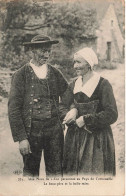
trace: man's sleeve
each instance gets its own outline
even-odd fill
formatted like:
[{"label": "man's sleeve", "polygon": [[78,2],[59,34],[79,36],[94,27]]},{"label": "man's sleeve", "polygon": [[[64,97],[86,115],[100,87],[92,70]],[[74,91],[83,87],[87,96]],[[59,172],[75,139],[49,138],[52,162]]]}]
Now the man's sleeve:
[{"label": "man's sleeve", "polygon": [[13,75],[11,83],[11,87],[9,96],[8,107],[8,112],[10,125],[12,133],[13,138],[15,142],[17,141],[21,141],[27,138],[23,121],[22,116],[22,111],[24,95],[24,78],[20,71],[18,71]]},{"label": "man's sleeve", "polygon": [[69,111],[70,106],[73,102],[73,96],[71,88],[67,81],[61,72],[58,69],[58,77],[57,75],[58,83],[58,88],[59,94],[61,101],[59,104],[59,108],[61,119],[63,119],[68,111]]},{"label": "man's sleeve", "polygon": [[67,81],[61,72],[62,71],[56,70],[58,71],[57,74],[58,84],[59,96],[62,97],[62,96],[67,89],[68,87],[69,86]]}]

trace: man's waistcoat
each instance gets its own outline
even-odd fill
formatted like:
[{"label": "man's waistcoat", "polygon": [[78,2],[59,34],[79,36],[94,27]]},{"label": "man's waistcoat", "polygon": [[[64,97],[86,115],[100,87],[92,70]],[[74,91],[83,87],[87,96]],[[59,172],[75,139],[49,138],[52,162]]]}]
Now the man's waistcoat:
[{"label": "man's waistcoat", "polygon": [[[8,105],[9,120],[14,141],[20,141],[27,138],[30,133],[31,124],[32,118],[32,112],[34,100],[35,87],[34,86],[34,79],[31,67],[28,64],[16,71],[12,78],[12,82],[11,87]],[[49,74],[48,79],[47,77],[50,93],[55,102],[58,109],[59,97],[60,96],[62,96],[66,89],[67,89],[68,85],[62,74],[56,69],[53,67],[49,65]]]}]

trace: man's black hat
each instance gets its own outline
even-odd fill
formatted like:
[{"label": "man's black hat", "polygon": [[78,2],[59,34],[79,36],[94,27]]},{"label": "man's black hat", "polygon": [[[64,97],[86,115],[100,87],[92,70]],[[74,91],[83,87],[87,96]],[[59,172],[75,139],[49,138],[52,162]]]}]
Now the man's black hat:
[{"label": "man's black hat", "polygon": [[59,41],[57,40],[51,40],[51,38],[47,36],[40,35],[36,35],[36,36],[32,38],[31,42],[24,42],[23,45],[26,46],[31,47],[29,46],[33,47],[31,46],[37,46],[41,47],[47,45],[51,45],[59,43]]}]

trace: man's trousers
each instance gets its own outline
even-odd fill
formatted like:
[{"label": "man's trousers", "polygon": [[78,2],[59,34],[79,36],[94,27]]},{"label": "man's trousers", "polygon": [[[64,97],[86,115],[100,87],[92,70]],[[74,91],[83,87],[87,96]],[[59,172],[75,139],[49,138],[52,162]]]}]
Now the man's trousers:
[{"label": "man's trousers", "polygon": [[50,123],[46,122],[46,124],[42,121],[33,121],[31,129],[31,134],[28,140],[30,144],[31,150],[32,153],[23,156],[24,167],[23,171],[23,175],[26,176],[39,176],[40,162],[41,162],[42,150],[44,151],[44,157],[46,173],[47,176],[53,176],[55,175],[62,176],[62,170],[63,150],[63,140],[64,140],[62,128],[59,122],[57,121],[52,121],[52,123]]}]

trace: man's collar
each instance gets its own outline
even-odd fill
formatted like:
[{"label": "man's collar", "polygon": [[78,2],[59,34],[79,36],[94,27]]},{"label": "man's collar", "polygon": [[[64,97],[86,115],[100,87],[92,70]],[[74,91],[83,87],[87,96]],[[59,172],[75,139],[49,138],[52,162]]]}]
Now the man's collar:
[{"label": "man's collar", "polygon": [[47,78],[48,72],[49,72],[48,65],[47,64],[43,64],[43,65],[39,67],[32,63],[32,59],[29,64],[30,64],[30,65],[34,71],[34,72],[38,78],[43,79]]}]

